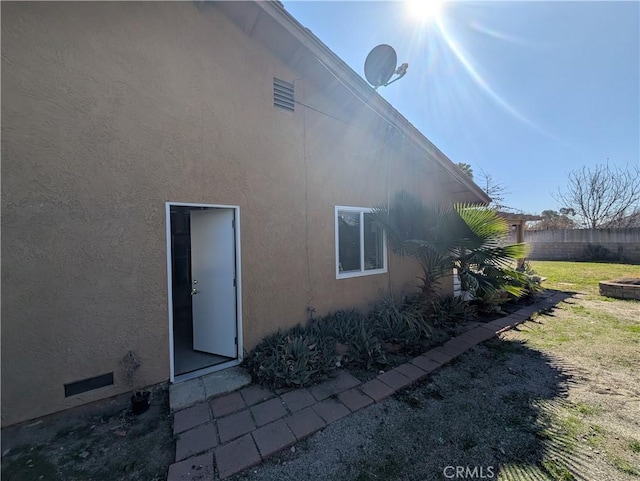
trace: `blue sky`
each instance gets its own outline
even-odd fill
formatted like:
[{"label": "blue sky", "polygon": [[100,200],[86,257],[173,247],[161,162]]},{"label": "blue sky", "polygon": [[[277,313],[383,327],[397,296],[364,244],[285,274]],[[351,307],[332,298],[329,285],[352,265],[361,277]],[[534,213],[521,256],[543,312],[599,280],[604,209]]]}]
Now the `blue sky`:
[{"label": "blue sky", "polygon": [[378,44],[386,43],[396,48],[398,63],[409,62],[408,74],[396,83],[379,89],[379,93],[406,117],[453,161],[471,163],[477,181],[481,168],[507,188],[506,204],[529,213],[561,207],[551,195],[566,183],[568,171],[605,162],[621,166],[640,165],[640,2],[561,2],[555,1],[445,2],[438,20],[421,21],[409,12],[407,2],[374,2],[284,1],[285,8],[364,78],[364,61],[369,51]]}]

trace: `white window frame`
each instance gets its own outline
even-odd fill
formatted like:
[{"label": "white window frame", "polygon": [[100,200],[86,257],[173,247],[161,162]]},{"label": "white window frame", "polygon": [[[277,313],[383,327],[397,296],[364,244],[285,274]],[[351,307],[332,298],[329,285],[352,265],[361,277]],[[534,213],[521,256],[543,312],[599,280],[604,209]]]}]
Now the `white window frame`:
[{"label": "white window frame", "polygon": [[[365,254],[364,245],[364,213],[370,213],[375,209],[364,207],[342,206],[335,206],[334,216],[335,226],[335,259],[336,279],[342,279],[387,273],[388,269],[387,252],[387,242],[386,231],[383,230],[382,235],[383,251],[382,255],[383,261],[383,268],[367,270],[364,269],[364,258]],[[360,271],[340,272],[339,243],[339,219],[338,215],[339,211],[346,211],[360,214]]]}]

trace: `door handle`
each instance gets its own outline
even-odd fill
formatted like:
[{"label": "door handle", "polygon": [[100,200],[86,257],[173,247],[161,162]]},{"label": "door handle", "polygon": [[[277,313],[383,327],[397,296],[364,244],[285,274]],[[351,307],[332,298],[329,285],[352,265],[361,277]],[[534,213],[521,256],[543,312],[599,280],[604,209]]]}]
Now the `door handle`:
[{"label": "door handle", "polygon": [[191,295],[195,295],[199,293],[199,290],[195,288],[194,287],[191,291]]}]

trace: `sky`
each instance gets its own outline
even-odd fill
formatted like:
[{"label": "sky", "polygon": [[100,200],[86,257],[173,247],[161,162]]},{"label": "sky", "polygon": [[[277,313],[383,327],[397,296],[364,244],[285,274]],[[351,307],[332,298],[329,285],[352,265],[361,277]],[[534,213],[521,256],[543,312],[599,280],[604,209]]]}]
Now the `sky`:
[{"label": "sky", "polygon": [[410,65],[405,77],[377,91],[455,163],[464,162],[471,165],[476,182],[480,184],[483,170],[508,191],[504,203],[515,209],[534,214],[547,209],[558,210],[561,206],[552,195],[567,184],[567,174],[571,171],[604,163],[622,167],[640,166],[640,2],[536,1],[453,1],[441,3],[439,13],[412,11],[412,1],[298,1],[282,1],[291,14],[364,78],[364,62],[370,50],[380,44],[389,44],[396,50],[399,64],[406,62]]}]

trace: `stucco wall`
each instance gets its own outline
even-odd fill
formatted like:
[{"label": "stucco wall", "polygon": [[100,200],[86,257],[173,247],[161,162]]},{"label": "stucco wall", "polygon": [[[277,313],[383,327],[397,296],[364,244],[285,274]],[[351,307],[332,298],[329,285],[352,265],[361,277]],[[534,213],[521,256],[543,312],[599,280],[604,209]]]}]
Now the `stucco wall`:
[{"label": "stucco wall", "polygon": [[[300,78],[213,8],[198,9],[194,2],[150,3],[73,2],[69,3],[2,3],[2,424],[7,425],[129,390],[121,373],[118,360],[130,349],[141,358],[140,379],[150,385],[169,378],[165,201],[240,205],[245,350],[275,328],[305,320],[308,305],[319,312],[355,305],[364,307],[392,287],[397,292],[415,289],[417,271],[412,263],[392,257],[389,274],[341,280],[335,280],[334,205],[374,206],[386,201],[390,193],[402,187],[426,197],[443,195],[424,173],[424,160],[407,151],[401,139],[386,137],[384,126],[365,108],[350,110],[352,126],[299,107],[294,114],[273,108],[272,77],[290,81]],[[63,384],[114,371],[115,385],[64,399]],[[308,79],[295,81],[306,101],[332,112],[348,113]]]}]

